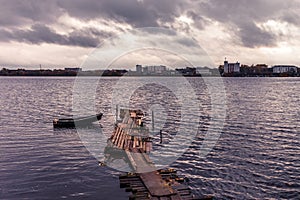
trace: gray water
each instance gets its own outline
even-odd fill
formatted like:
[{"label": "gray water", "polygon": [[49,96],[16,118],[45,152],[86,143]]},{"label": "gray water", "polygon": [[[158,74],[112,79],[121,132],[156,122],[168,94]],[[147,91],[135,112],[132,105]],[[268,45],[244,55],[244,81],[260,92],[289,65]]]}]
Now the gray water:
[{"label": "gray water", "polygon": [[[213,195],[218,199],[300,199],[300,110],[299,106],[300,78],[227,78],[223,79],[226,91],[226,118],[223,126],[215,127],[221,134],[214,147],[206,157],[200,157],[200,148],[211,121],[211,109],[209,93],[205,84],[198,78],[187,78],[188,82],[195,91],[198,104],[188,105],[188,110],[193,110],[194,106],[200,109],[195,113],[189,113],[197,118],[197,135],[187,151],[170,166],[179,169],[179,173],[189,178],[188,184],[196,195]],[[52,120],[59,116],[72,114],[72,107],[74,78],[56,77],[0,77],[0,199],[128,199],[129,194],[119,187],[118,176],[120,172],[113,168],[97,166],[99,157],[88,151],[75,130],[54,130],[52,126]],[[124,90],[124,94],[130,94],[129,101],[131,106],[144,108],[147,112],[152,104],[163,110],[166,118],[164,126],[160,127],[166,134],[162,145],[170,151],[164,152],[166,157],[177,151],[172,142],[178,130],[179,124],[189,124],[180,120],[182,104],[170,89],[166,87],[161,87],[156,84],[147,84],[132,93]],[[96,111],[105,113],[101,122],[103,135],[109,137],[113,128],[114,120],[112,102],[117,95],[113,92],[119,78],[101,78],[98,84],[93,78],[85,78],[88,84],[94,83],[98,85],[96,99]],[[151,78],[152,81],[164,79],[170,85],[178,85],[180,95],[189,97],[185,89],[186,85],[179,85],[176,78],[158,78]],[[137,82],[143,82],[138,78],[124,78],[122,83],[127,89]],[[155,140],[154,151],[163,147]],[[186,135],[191,130],[186,127]]]}]

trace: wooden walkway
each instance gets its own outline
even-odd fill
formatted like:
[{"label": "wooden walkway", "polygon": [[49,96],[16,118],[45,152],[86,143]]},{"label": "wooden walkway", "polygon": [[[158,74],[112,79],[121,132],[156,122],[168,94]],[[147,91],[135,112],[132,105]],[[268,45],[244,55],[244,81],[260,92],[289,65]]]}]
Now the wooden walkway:
[{"label": "wooden walkway", "polygon": [[144,199],[159,200],[175,200],[212,199],[212,197],[208,197],[198,198],[194,196],[188,186],[183,184],[184,178],[177,176],[176,171],[172,169],[164,170],[157,170],[155,166],[149,158],[148,154],[152,149],[152,144],[148,129],[143,124],[143,113],[138,110],[124,110],[119,114],[123,121],[117,124],[114,132],[109,140],[116,148],[124,150],[134,173],[129,173],[120,176],[120,187],[126,188],[126,191],[133,193],[128,199],[136,199],[140,200]]}]

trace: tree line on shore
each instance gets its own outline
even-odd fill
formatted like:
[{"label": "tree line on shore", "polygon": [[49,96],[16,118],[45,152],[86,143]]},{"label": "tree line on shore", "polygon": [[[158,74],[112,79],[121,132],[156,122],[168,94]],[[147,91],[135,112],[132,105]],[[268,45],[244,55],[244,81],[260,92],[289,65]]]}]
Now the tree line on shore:
[{"label": "tree line on shore", "polygon": [[[285,77],[292,76],[290,77],[300,76],[300,68],[296,71],[281,73],[274,73],[272,68],[270,68],[266,65],[250,65],[252,66],[245,65],[241,65],[239,73],[230,73],[224,74],[224,67],[225,66],[221,65],[217,68],[212,69],[207,67],[204,67],[206,73],[205,74],[197,72],[197,69],[193,67],[190,67],[175,69],[173,75],[168,75],[169,76],[213,76],[236,77],[255,77],[259,76],[270,77],[276,77],[280,76]],[[77,70],[59,69],[32,70],[20,69],[11,69],[3,68],[0,72],[0,76],[78,76],[76,75],[85,76],[144,76],[133,71],[122,69],[116,69],[96,70],[82,71]],[[166,76],[166,75],[156,74],[149,74],[156,76]]]}]

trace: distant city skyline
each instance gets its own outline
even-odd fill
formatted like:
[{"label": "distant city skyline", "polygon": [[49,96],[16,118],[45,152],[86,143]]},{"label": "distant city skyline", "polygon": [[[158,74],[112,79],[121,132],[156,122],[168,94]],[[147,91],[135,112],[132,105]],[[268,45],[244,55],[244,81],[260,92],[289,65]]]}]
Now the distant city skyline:
[{"label": "distant city skyline", "polygon": [[78,76],[76,75],[83,76],[177,76],[212,76],[217,77],[221,76],[230,77],[274,77],[300,77],[300,69],[298,66],[286,65],[276,65],[270,68],[268,65],[262,64],[247,66],[249,65],[241,65],[238,62],[234,63],[230,63],[225,59],[224,65],[220,65],[219,68],[197,67],[189,67],[172,69],[162,65],[154,65],[148,66],[136,65],[135,70],[116,69],[94,70],[89,70],[83,71],[82,68],[70,68],[49,70],[44,70],[40,69],[38,70],[14,69],[4,68],[0,70],[0,76]]},{"label": "distant city skyline", "polygon": [[[83,66],[77,66],[61,65],[56,67],[54,66],[47,66],[39,64],[40,65],[35,66],[11,65],[0,65],[0,70],[4,68],[11,69],[19,69],[40,70],[46,70],[51,69],[49,70],[61,69],[61,70],[69,68],[78,68],[85,71],[92,70],[103,70],[107,69],[103,67],[95,68],[87,68]],[[109,68],[109,70],[114,70],[114,69],[118,70],[122,70],[137,71],[136,66],[138,65],[142,67],[142,68],[152,66],[165,66],[167,70],[171,70],[181,68],[187,67],[202,68],[208,68],[213,69],[218,68],[223,65],[225,60],[222,60],[224,61],[215,66],[184,66],[174,67],[166,66],[162,64],[146,64],[144,65],[139,63],[139,64],[134,65],[126,67],[123,67]],[[263,63],[255,62],[257,63],[248,64],[242,63],[238,61],[234,62],[235,61],[231,62],[231,61],[227,59],[230,63],[239,63],[239,66],[248,66],[265,65],[271,68],[275,66],[293,66],[300,67],[300,65],[290,64],[286,64],[282,63],[270,65],[267,63]]]},{"label": "distant city skyline", "polygon": [[[300,66],[300,31],[299,20],[300,0],[255,0],[251,1],[241,0],[204,0],[194,1],[164,0],[160,1],[136,0],[117,1],[113,0],[89,0],[85,1],[73,0],[27,1],[17,0],[5,1],[0,6],[0,66],[21,67],[28,69],[39,69],[40,65],[46,69],[70,67],[80,67],[96,47],[116,36],[143,27],[158,27],[170,29],[186,36],[192,40],[181,40],[175,41],[184,48],[193,48],[195,44],[203,49],[211,59],[213,67],[217,67],[223,63],[225,57],[232,62],[238,62],[249,65],[256,64],[266,64],[270,66],[283,64]],[[150,56],[139,57],[139,64],[148,65]],[[163,43],[164,36],[153,38],[153,43]],[[122,65],[134,67],[133,63],[129,63],[129,59],[123,59],[127,62]]]}]

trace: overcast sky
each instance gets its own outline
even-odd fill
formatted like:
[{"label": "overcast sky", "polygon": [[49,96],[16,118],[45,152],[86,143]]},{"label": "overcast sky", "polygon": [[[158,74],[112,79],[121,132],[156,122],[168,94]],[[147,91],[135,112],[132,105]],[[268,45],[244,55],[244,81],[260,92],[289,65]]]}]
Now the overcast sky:
[{"label": "overcast sky", "polygon": [[[0,66],[21,66],[31,68],[38,67],[40,63],[45,68],[69,66],[80,66],[94,49],[112,38],[139,28],[148,27],[157,27],[170,29],[183,34],[192,39],[194,45],[189,41],[177,40],[178,44],[189,46],[201,46],[211,59],[215,67],[222,63],[225,57],[230,61],[234,62],[239,61],[243,64],[249,64],[265,63],[270,65],[279,64],[289,64],[300,65],[300,0],[169,0],[40,0],[0,0]],[[139,63],[144,64],[143,58],[139,58]]]}]

